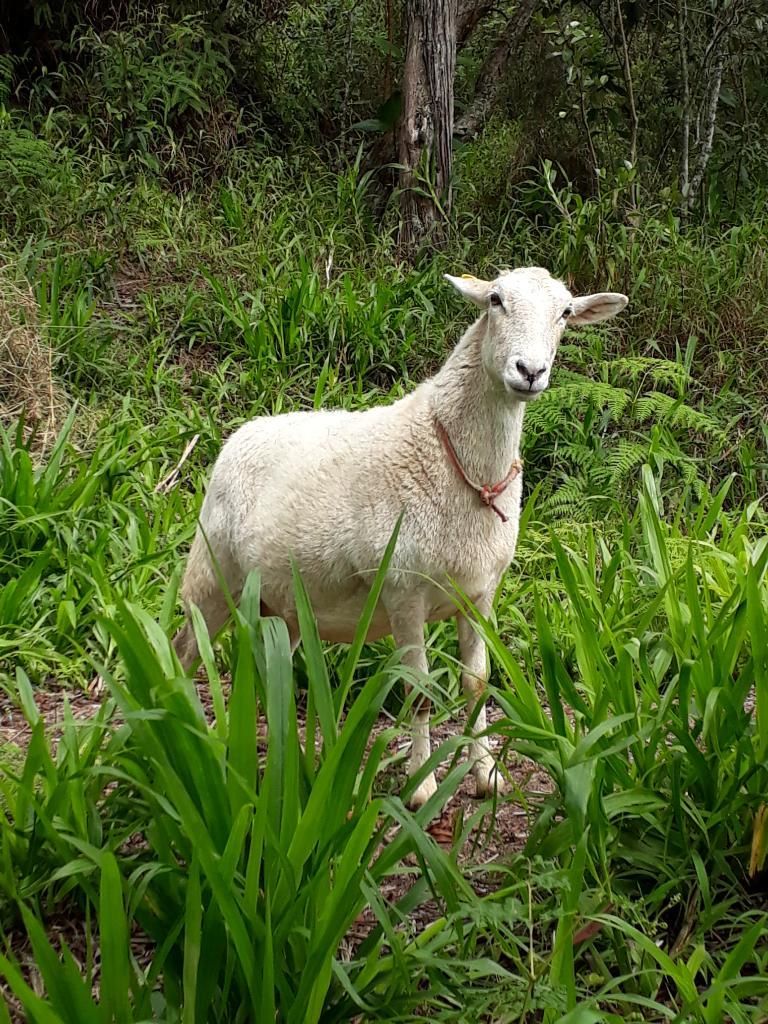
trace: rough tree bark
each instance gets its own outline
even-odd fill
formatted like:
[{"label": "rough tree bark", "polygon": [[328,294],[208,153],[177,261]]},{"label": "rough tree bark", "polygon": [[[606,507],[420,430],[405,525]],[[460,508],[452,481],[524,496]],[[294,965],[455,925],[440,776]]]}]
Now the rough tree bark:
[{"label": "rough tree bark", "polygon": [[400,164],[401,214],[400,243],[410,248],[428,235],[439,236],[442,222],[451,205],[452,137],[454,110],[454,82],[456,55],[456,0],[406,0],[406,52],[403,79],[403,105],[398,138],[398,155]]},{"label": "rough tree bark", "polygon": [[508,22],[501,36],[490,52],[478,76],[475,95],[473,101],[455,125],[455,134],[465,140],[476,135],[493,107],[497,98],[510,57],[522,38],[538,5],[538,0],[520,0],[517,9]]}]

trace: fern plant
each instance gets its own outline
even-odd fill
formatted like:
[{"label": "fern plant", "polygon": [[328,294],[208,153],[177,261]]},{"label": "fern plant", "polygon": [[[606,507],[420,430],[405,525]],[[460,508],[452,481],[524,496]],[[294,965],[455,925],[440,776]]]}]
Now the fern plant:
[{"label": "fern plant", "polygon": [[10,226],[37,224],[45,219],[51,195],[60,195],[71,179],[67,178],[65,165],[62,158],[46,140],[37,136],[33,131],[17,123],[16,119],[5,113],[2,103],[4,69],[0,66],[0,181],[4,182],[0,193],[0,221]]},{"label": "fern plant", "polygon": [[703,497],[730,467],[721,465],[729,436],[728,425],[716,414],[688,403],[688,372],[682,364],[661,358],[637,357],[592,361],[588,351],[566,348],[564,354],[571,364],[558,371],[557,383],[527,412],[526,458],[541,489],[540,512],[544,517],[588,522],[602,517],[624,504],[637,488],[641,466],[648,462],[664,475],[666,489],[670,495]]},{"label": "fern plant", "polygon": [[0,107],[4,107],[9,101],[11,95],[14,70],[14,58],[8,54],[0,54]]}]

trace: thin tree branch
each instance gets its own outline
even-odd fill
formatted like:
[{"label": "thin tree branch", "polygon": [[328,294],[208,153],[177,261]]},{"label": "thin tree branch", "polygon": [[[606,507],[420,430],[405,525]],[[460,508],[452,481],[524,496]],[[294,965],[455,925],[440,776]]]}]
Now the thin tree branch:
[{"label": "thin tree branch", "polygon": [[[621,39],[621,50],[623,61],[623,70],[629,106],[630,118],[630,161],[636,173],[637,159],[638,127],[638,118],[635,101],[631,63],[620,0],[616,0],[616,10]],[[631,200],[633,206],[637,207],[637,186],[636,179],[632,179]]]},{"label": "thin tree branch", "polygon": [[457,45],[460,49],[465,44],[476,28],[478,24],[496,8],[496,4],[491,0],[477,0],[473,3],[461,3],[457,15]]},{"label": "thin tree branch", "polygon": [[680,189],[683,201],[682,206],[683,216],[687,212],[688,208],[687,198],[689,189],[689,157],[691,106],[688,64],[687,31],[687,19],[686,0],[679,0],[677,9],[682,88],[681,150],[680,155]]},{"label": "thin tree branch", "polygon": [[487,117],[497,98],[508,62],[513,51],[522,38],[538,5],[538,0],[520,0],[518,8],[508,22],[502,34],[488,56],[479,75],[474,99],[467,110],[456,122],[454,131],[461,138],[470,138],[477,134],[480,127]]},{"label": "thin tree branch", "polygon": [[689,209],[692,209],[696,201],[706,170],[712,152],[718,105],[719,101],[727,49],[723,47],[718,55],[713,74],[713,78],[704,121],[704,136],[699,155],[696,168],[691,181],[687,197]]}]

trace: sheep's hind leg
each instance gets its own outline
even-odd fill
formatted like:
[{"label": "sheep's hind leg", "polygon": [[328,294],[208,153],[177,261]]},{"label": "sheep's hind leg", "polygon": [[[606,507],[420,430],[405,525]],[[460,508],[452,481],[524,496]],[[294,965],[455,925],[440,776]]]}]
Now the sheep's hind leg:
[{"label": "sheep's hind leg", "polygon": [[[220,591],[216,593],[208,593],[191,599],[192,603],[198,606],[203,616],[209,636],[213,638],[225,624],[229,615],[229,608]],[[199,649],[191,620],[187,614],[186,621],[174,637],[173,645],[183,669],[186,674],[199,656]]]},{"label": "sheep's hind leg", "polygon": [[[405,665],[426,675],[428,671],[424,640],[424,617],[419,609],[407,608],[393,612],[390,608],[389,613],[392,632],[397,647],[404,649],[402,659]],[[409,777],[414,775],[428,760],[431,755],[430,722],[431,701],[423,695],[416,698],[413,707],[412,730],[412,744],[408,772]],[[416,809],[424,805],[437,789],[434,772],[430,772],[419,785],[408,801],[410,808]],[[406,697],[412,690],[412,686],[406,683]]]},{"label": "sheep's hind leg", "polygon": [[[488,670],[487,650],[484,640],[466,617],[460,614],[457,618],[460,653],[463,666],[462,675],[462,685],[467,703],[467,718],[471,718],[478,703],[484,701]],[[486,710],[484,704],[478,711],[472,730],[473,737],[469,753],[478,797],[485,797],[505,790],[505,784],[496,766],[487,736],[481,735],[487,728]],[[495,588],[491,587],[476,602],[477,609],[484,617],[490,613]]]},{"label": "sheep's hind leg", "polygon": [[295,652],[301,639],[300,629],[298,623],[298,618],[295,612],[279,615],[269,607],[263,599],[261,600],[260,613],[262,618],[273,617],[277,617],[282,618],[286,625],[288,632],[291,657]]},{"label": "sheep's hind leg", "polygon": [[[189,671],[199,655],[198,645],[189,615],[189,607],[193,604],[198,607],[204,619],[209,636],[213,638],[225,624],[229,616],[229,605],[221,589],[220,581],[212,565],[207,545],[199,532],[193,541],[180,593],[187,613],[186,621],[173,640],[175,651],[185,672]],[[235,602],[239,596],[240,586],[233,579],[225,579]],[[231,565],[223,568],[231,569]],[[226,574],[235,577],[233,573]]]}]

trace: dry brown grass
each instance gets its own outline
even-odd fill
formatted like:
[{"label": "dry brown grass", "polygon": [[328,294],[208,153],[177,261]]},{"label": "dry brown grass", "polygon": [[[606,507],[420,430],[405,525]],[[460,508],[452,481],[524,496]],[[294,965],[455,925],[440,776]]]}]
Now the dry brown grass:
[{"label": "dry brown grass", "polygon": [[67,398],[63,388],[55,382],[52,372],[52,350],[42,339],[37,320],[37,305],[29,287],[20,283],[10,267],[0,264],[0,423],[7,427],[23,417],[27,434],[31,439],[31,448],[35,454],[41,455],[51,446],[66,414]]}]

